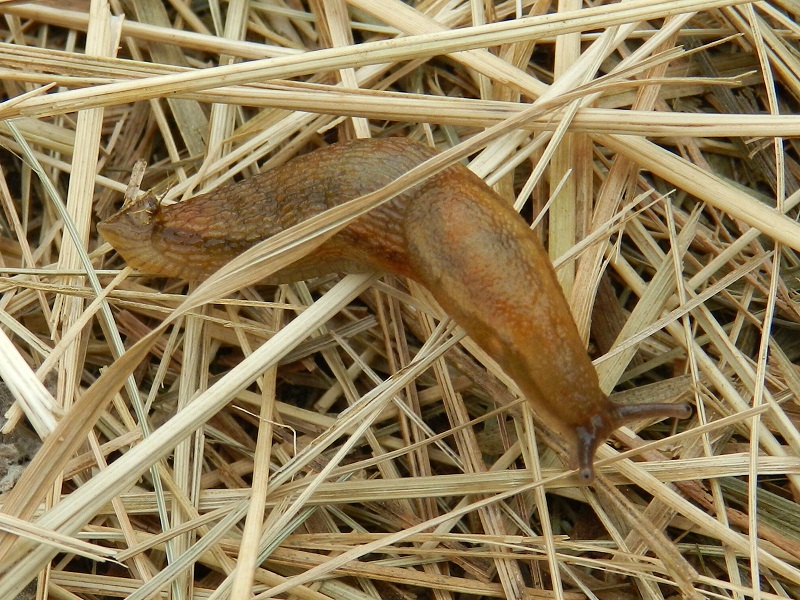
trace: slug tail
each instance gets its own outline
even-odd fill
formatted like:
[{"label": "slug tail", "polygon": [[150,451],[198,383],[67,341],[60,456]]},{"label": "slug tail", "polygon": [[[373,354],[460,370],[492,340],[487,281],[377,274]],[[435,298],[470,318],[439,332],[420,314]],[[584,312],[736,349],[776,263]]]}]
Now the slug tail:
[{"label": "slug tail", "polygon": [[163,255],[154,246],[151,239],[153,230],[154,219],[159,210],[158,201],[149,193],[140,198],[126,203],[121,210],[107,219],[97,224],[97,230],[115,249],[126,261],[129,265],[142,271],[161,274],[170,270],[170,266]]}]

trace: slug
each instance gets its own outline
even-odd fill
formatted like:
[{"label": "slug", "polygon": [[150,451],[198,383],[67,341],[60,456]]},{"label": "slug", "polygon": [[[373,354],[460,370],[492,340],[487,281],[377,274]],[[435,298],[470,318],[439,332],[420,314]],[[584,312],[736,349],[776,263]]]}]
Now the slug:
[{"label": "slug", "polygon": [[[463,165],[457,163],[356,220],[304,258],[269,279],[273,282],[289,282],[331,272],[387,271],[416,280],[430,291],[441,306],[517,384],[543,422],[567,441],[571,462],[584,482],[592,482],[595,450],[621,425],[641,419],[687,416],[688,406],[656,403],[629,405],[615,404],[603,393],[545,249],[525,221],[484,182]],[[338,143],[293,159],[282,166],[171,206],[159,206],[152,198],[133,203],[97,226],[99,231],[131,266],[147,273],[191,279],[207,277],[240,252],[290,226],[338,204],[379,189],[436,153],[433,149],[402,137]]]}]

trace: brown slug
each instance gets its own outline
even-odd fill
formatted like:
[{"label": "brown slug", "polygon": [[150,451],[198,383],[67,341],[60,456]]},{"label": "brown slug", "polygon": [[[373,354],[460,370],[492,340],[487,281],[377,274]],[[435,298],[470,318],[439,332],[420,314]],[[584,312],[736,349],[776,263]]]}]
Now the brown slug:
[{"label": "brown slug", "polygon": [[[382,270],[412,278],[426,287],[450,316],[513,378],[543,421],[567,441],[573,463],[586,483],[593,479],[593,458],[597,448],[618,427],[639,419],[687,416],[687,405],[658,404],[616,405],[601,391],[595,369],[589,359],[546,251],[524,220],[484,182],[463,165],[457,163],[357,219],[300,261],[269,278],[273,282],[289,282],[325,273]],[[240,252],[282,230],[338,204],[379,189],[435,154],[433,149],[403,137],[339,143],[293,159],[280,167],[171,206],[160,206],[151,199],[132,204],[97,226],[100,232],[131,266],[148,273],[192,279],[207,277]]]}]

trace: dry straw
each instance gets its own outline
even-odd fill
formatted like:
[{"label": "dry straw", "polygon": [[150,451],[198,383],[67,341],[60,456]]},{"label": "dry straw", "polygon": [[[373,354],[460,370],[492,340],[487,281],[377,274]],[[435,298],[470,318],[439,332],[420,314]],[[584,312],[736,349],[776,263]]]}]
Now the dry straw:
[{"label": "dry straw", "polygon": [[[379,598],[392,597],[669,598],[800,598],[800,410],[800,311],[798,307],[800,79],[800,6],[790,1],[635,0],[584,7],[580,2],[339,0],[184,3],[95,1],[66,6],[2,2],[0,153],[2,207],[0,376],[18,401],[8,410],[0,454],[17,451],[23,437],[44,442],[19,478],[0,471],[0,598]],[[582,488],[512,383],[414,283],[367,273],[269,288],[258,281],[307,252],[354,218],[454,161],[464,160],[522,212],[546,241],[605,389],[620,394],[620,401],[691,401],[692,419],[626,427],[598,452],[596,485]],[[409,136],[452,150],[391,185],[265,241],[198,286],[134,274],[91,226],[119,206],[137,159],[149,163],[142,186],[172,203],[344,137]]]}]

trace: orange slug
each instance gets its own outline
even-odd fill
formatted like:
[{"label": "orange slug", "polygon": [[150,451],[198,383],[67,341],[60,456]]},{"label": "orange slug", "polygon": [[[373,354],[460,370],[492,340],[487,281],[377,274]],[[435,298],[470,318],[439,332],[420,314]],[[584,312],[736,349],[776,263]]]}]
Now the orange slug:
[{"label": "orange slug", "polygon": [[[426,287],[455,322],[515,380],[543,422],[567,440],[572,464],[586,483],[593,479],[593,459],[597,448],[621,425],[640,419],[687,416],[687,406],[655,403],[630,405],[615,404],[601,391],[595,369],[589,359],[546,251],[524,220],[484,182],[461,164],[456,164],[357,219],[304,258],[269,279],[273,282],[289,282],[331,272],[386,271],[412,278]],[[192,279],[207,277],[240,252],[286,228],[338,204],[379,189],[436,153],[431,148],[403,137],[340,143],[300,156],[277,168],[171,206],[160,206],[151,199],[134,203],[97,226],[100,232],[131,266],[148,273]]]}]

